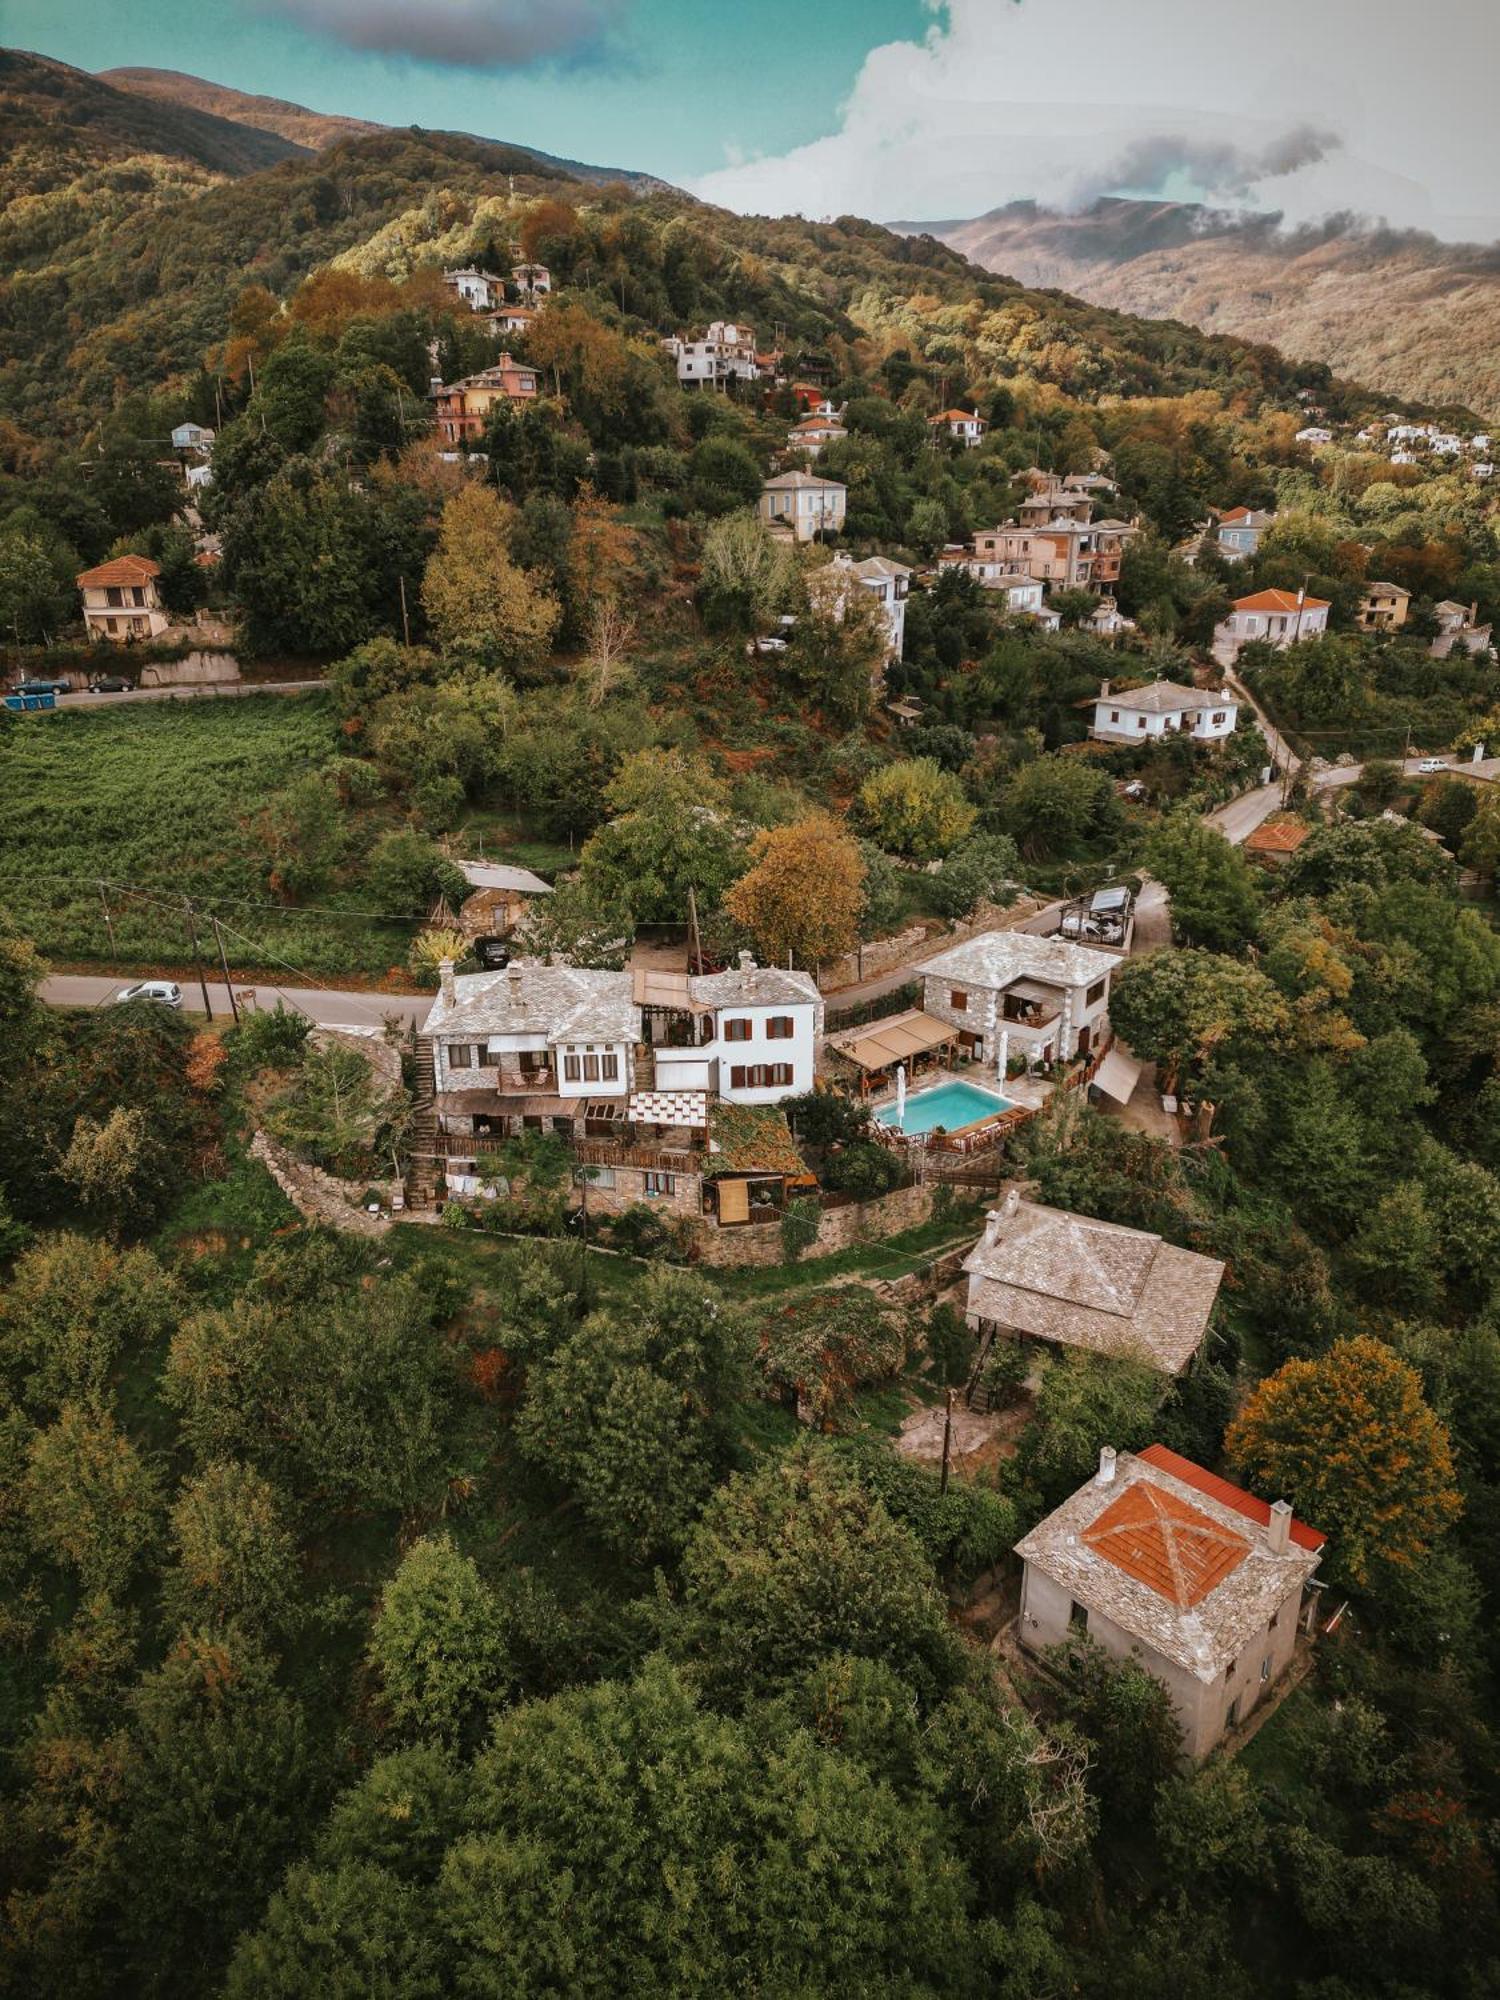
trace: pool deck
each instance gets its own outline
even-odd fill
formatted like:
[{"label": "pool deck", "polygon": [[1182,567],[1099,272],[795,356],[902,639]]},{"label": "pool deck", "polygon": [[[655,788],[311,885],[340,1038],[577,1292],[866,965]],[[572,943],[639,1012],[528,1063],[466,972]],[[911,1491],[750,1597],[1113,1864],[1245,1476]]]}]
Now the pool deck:
[{"label": "pool deck", "polygon": [[[945,1085],[962,1084],[997,1098],[1004,1096],[1004,1107],[960,1127],[947,1127],[944,1138],[968,1137],[1020,1110],[1035,1114],[1042,1109],[1056,1086],[1049,1080],[1016,1075],[1008,1079],[1002,1092],[995,1077],[987,1072],[959,1071],[942,1068],[925,1073],[916,1086],[908,1090],[908,1105],[918,1095]],[[894,1107],[897,1095],[892,1091],[868,1100],[872,1114]],[[908,1144],[925,1142],[931,1133],[908,1133],[886,1125],[886,1132]]]}]

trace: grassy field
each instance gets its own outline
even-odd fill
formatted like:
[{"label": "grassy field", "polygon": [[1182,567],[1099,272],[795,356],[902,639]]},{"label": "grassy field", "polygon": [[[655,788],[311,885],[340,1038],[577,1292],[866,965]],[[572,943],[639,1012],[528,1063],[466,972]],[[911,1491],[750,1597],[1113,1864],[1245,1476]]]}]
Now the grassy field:
[{"label": "grassy field", "polygon": [[[55,963],[113,962],[121,966],[184,965],[190,953],[183,898],[221,917],[233,969],[282,967],[318,976],[340,971],[377,975],[405,961],[412,926],[371,921],[356,872],[373,836],[398,821],[388,807],[351,815],[353,861],[305,910],[282,907],[267,885],[267,857],[257,821],[271,796],[294,779],[326,767],[341,750],[334,710],[327,696],[313,694],[204,703],[163,702],[0,725],[0,903]],[[114,951],[104,917],[106,899],[114,932]]]}]

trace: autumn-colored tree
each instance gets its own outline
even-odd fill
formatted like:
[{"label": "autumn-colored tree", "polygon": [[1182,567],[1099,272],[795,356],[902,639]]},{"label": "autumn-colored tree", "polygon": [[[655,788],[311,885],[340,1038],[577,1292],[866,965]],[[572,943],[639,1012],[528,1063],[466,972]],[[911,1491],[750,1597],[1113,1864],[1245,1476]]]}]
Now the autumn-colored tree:
[{"label": "autumn-colored tree", "polygon": [[519,238],[523,259],[533,262],[546,255],[555,255],[558,241],[566,242],[579,234],[580,226],[578,214],[570,204],[558,198],[547,198],[537,202],[521,219]]},{"label": "autumn-colored tree", "polygon": [[1286,1497],[1302,1516],[1331,1538],[1331,1567],[1357,1586],[1367,1585],[1382,1566],[1408,1567],[1419,1560],[1462,1510],[1447,1433],[1424,1399],[1419,1374],[1379,1340],[1364,1336],[1337,1342],[1325,1355],[1313,1360],[1294,1359],[1260,1384],[1226,1434],[1226,1449],[1260,1491]]},{"label": "autumn-colored tree", "polygon": [[386,278],[364,276],[354,271],[327,266],[308,276],[295,292],[287,308],[290,318],[329,340],[337,340],[353,320],[364,315],[389,315],[398,305],[398,289]]},{"label": "autumn-colored tree", "polygon": [[422,602],[442,649],[468,666],[522,674],[544,660],[561,615],[558,601],[536,574],[520,570],[509,553],[509,534],[513,511],[488,487],[475,484],[457,494],[444,506],[437,547],[426,566],[422,586]]},{"label": "autumn-colored tree", "polygon": [[856,942],[864,898],[865,866],[856,842],[833,817],[817,813],[793,824],[757,833],[750,845],[751,868],[726,894],[724,905],[729,917],[749,931],[765,958],[784,964],[789,957],[806,966],[850,950]]},{"label": "autumn-colored tree", "polygon": [[86,1591],[120,1592],[156,1535],[160,1503],[159,1479],[108,1413],[93,1413],[80,1404],[65,1404],[56,1423],[33,1439],[28,1451],[23,1500],[36,1547],[76,1572]]}]

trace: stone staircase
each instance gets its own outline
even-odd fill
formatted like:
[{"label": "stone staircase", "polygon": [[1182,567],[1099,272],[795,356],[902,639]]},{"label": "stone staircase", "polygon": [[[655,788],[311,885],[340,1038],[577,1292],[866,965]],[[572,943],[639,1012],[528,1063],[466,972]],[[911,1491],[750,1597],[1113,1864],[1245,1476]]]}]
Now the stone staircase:
[{"label": "stone staircase", "polygon": [[441,1165],[435,1104],[435,1071],[430,1038],[418,1036],[415,1043],[413,1108],[408,1134],[409,1158],[406,1197],[409,1210],[428,1210],[436,1205]]},{"label": "stone staircase", "polygon": [[989,1386],[982,1381],[983,1371],[994,1343],[995,1335],[991,1331],[982,1338],[964,1393],[965,1407],[974,1414],[987,1414],[993,1409],[993,1394]]}]

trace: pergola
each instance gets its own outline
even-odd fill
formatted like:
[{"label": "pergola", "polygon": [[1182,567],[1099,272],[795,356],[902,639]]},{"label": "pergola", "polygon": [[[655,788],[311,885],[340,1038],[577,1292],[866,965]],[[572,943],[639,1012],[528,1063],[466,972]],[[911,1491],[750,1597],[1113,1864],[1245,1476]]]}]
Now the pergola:
[{"label": "pergola", "polygon": [[829,1039],[829,1047],[861,1071],[860,1086],[862,1096],[903,1065],[914,1074],[919,1058],[928,1057],[941,1048],[950,1062],[960,1037],[958,1029],[916,1008]]}]

